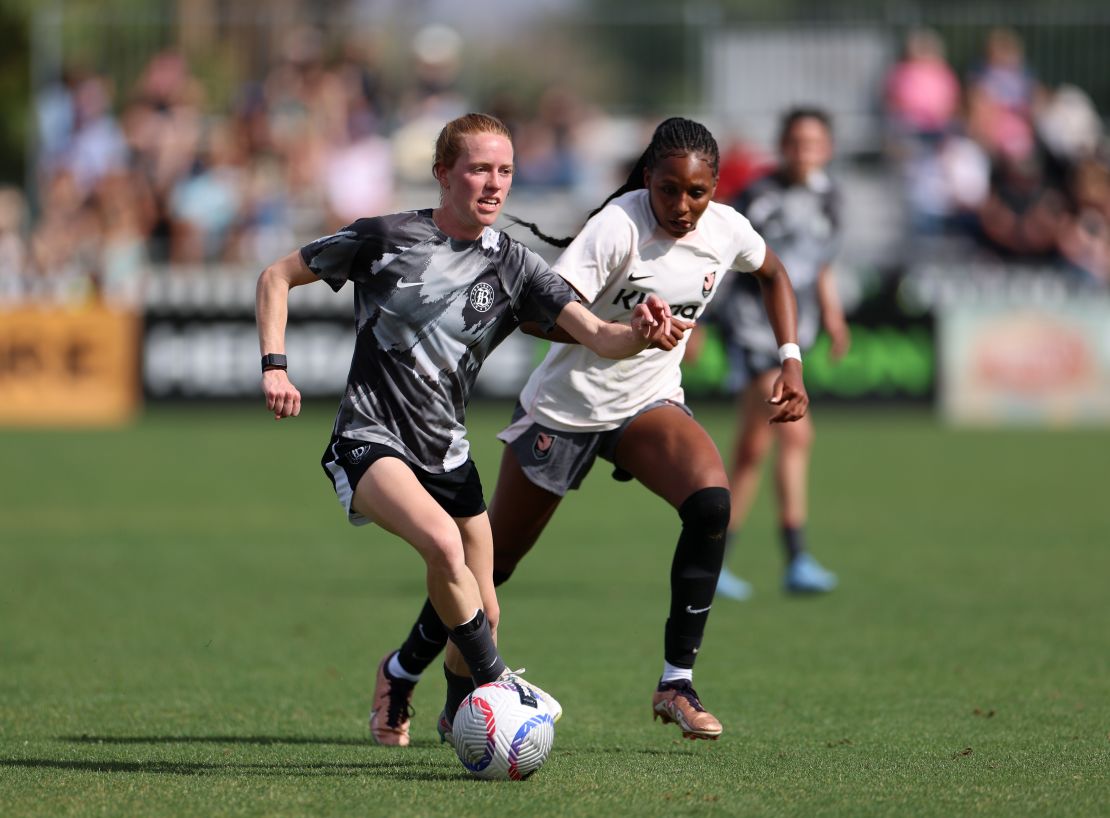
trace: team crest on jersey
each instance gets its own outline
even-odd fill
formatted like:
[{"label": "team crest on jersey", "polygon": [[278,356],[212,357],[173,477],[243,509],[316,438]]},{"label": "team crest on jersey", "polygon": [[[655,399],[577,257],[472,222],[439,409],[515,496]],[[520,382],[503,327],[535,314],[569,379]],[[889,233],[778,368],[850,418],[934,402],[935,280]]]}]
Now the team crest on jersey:
[{"label": "team crest on jersey", "polygon": [[363,459],[371,447],[367,444],[356,447],[348,451],[346,454],[348,461],[353,464],[358,464]]},{"label": "team crest on jersey", "polygon": [[533,444],[532,451],[534,458],[538,460],[546,460],[550,455],[556,438],[543,432],[539,432],[536,437]]},{"label": "team crest on jersey", "polygon": [[712,290],[715,283],[716,273],[715,271],[706,275],[703,279],[702,296],[704,297],[708,297]]},{"label": "team crest on jersey", "polygon": [[469,300],[471,305],[477,312],[482,313],[487,312],[493,305],[495,298],[494,288],[490,284],[483,282],[478,282],[471,287],[469,294]]}]

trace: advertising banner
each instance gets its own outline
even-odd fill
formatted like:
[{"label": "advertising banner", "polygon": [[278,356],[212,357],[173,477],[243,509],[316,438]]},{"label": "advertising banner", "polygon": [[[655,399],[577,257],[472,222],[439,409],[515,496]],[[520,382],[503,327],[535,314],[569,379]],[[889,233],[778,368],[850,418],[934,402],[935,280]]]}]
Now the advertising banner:
[{"label": "advertising banner", "polygon": [[0,423],[15,425],[115,425],[129,421],[141,405],[138,372],[140,320],[130,312],[98,307],[74,309],[23,307],[0,311]]},{"label": "advertising banner", "polygon": [[[259,395],[259,351],[254,317],[253,280],[231,271],[151,279],[146,300],[142,361],[143,388],[147,399],[253,399]],[[934,341],[931,317],[912,317],[902,314],[890,298],[878,297],[862,303],[851,320],[852,346],[846,358],[834,364],[828,358],[828,339],[822,336],[805,357],[805,379],[811,398],[850,402],[933,402],[935,395]],[[342,394],[354,344],[355,331],[350,288],[337,294],[322,285],[295,288],[290,294],[286,347],[291,377],[306,398],[337,398]],[[514,399],[548,347],[546,342],[515,332],[491,355],[475,386],[475,396]],[[705,323],[706,336],[697,360],[684,366],[683,383],[691,398],[729,395],[728,355],[710,324]]]},{"label": "advertising banner", "polygon": [[944,417],[954,423],[1063,425],[1110,422],[1110,303],[1104,299],[1072,299],[1053,304],[1027,305],[951,305],[944,310],[938,327],[941,359],[940,403]]},{"label": "advertising banner", "polygon": [[[891,324],[873,325],[852,322],[850,326],[852,338],[851,349],[840,361],[834,362],[829,357],[829,338],[822,334],[804,357],[804,375],[807,392],[814,399],[850,402],[910,402],[929,403],[934,399],[935,370],[933,333],[928,324],[900,325]],[[683,383],[686,393],[692,396],[724,395],[728,393],[729,377],[727,352],[714,331],[710,329],[695,362],[684,366]]]}]

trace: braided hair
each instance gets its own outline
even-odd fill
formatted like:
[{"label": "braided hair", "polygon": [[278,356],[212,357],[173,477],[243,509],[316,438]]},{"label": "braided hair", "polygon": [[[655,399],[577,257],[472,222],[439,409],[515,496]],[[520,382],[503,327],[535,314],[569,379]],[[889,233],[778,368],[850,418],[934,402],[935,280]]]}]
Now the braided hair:
[{"label": "braided hair", "polygon": [[[683,156],[693,153],[703,154],[708,160],[715,178],[719,173],[720,155],[716,140],[704,125],[681,117],[673,117],[665,120],[656,128],[649,144],[632,169],[626,181],[604,200],[602,204],[589,213],[587,221],[603,209],[614,198],[634,190],[643,189],[645,171],[655,167],[662,159],[675,156]],[[533,234],[551,245],[562,248],[568,246],[575,237],[555,238],[542,233],[536,225],[506,214],[507,218],[515,223],[529,228]]]}]

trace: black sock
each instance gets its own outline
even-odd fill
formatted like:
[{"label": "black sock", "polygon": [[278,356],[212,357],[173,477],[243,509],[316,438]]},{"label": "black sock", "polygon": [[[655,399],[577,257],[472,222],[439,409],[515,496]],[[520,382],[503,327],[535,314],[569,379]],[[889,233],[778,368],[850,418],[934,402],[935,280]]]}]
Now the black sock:
[{"label": "black sock", "polygon": [[678,667],[692,668],[701,643],[723,560],[726,533],[730,514],[730,493],[726,488],[712,487],[699,490],[686,499],[678,510],[683,524],[671,567],[671,607],[665,630],[665,657],[667,662]]},{"label": "black sock", "polygon": [[415,675],[423,673],[431,664],[448,643],[448,630],[435,611],[430,601],[426,599],[422,609],[406,640],[398,652],[398,662],[408,672]]},{"label": "black sock", "polygon": [[449,722],[452,722],[461,703],[476,687],[473,679],[469,676],[458,676],[444,665],[443,669],[447,683],[446,698],[444,712]]},{"label": "black sock", "polygon": [[457,627],[450,631],[450,638],[458,648],[467,664],[476,686],[493,681],[499,677],[506,667],[499,654],[493,639],[491,629],[483,611],[479,609],[473,619]]},{"label": "black sock", "polygon": [[781,529],[782,542],[787,562],[790,563],[805,551],[805,545],[804,528],[783,526]]}]

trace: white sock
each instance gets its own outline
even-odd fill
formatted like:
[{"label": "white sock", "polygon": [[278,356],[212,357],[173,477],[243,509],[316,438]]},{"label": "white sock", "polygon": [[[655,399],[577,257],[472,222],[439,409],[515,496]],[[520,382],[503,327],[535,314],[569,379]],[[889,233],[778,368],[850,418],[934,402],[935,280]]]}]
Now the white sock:
[{"label": "white sock", "polygon": [[683,668],[675,666],[665,661],[662,675],[661,682],[667,682],[683,680],[692,681],[693,676],[693,672],[692,668]]},{"label": "white sock", "polygon": [[395,652],[391,657],[387,665],[388,674],[392,677],[417,682],[420,680],[422,674],[413,674],[405,670],[398,661],[399,653]]}]

